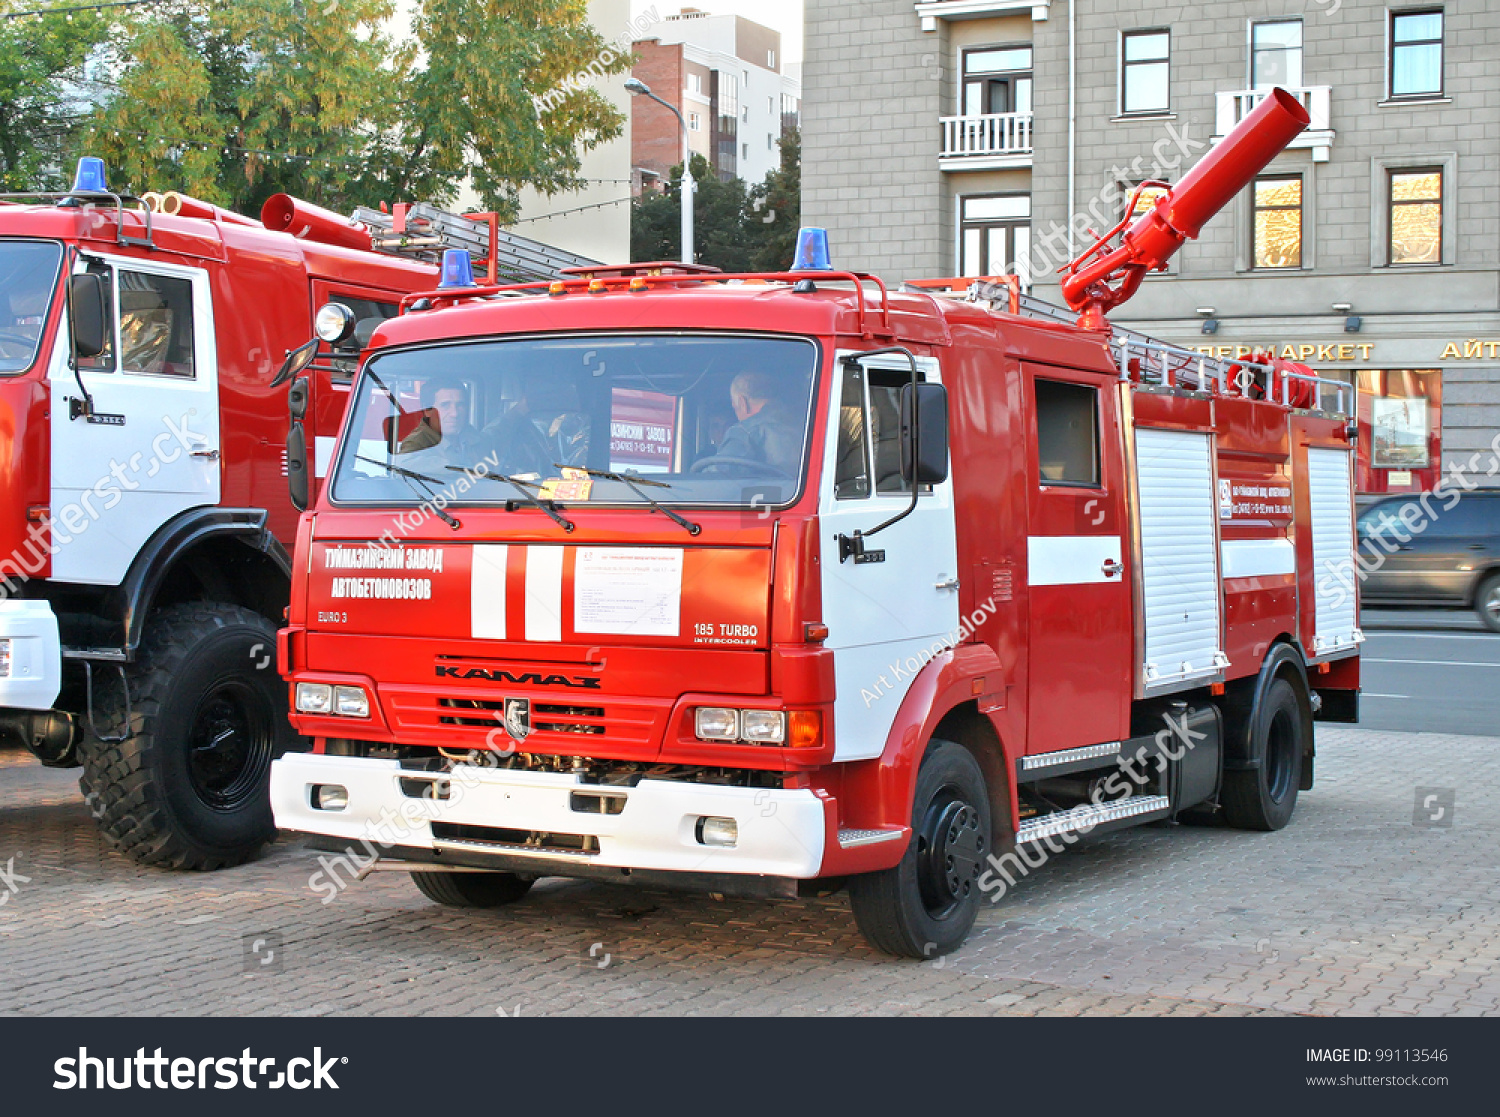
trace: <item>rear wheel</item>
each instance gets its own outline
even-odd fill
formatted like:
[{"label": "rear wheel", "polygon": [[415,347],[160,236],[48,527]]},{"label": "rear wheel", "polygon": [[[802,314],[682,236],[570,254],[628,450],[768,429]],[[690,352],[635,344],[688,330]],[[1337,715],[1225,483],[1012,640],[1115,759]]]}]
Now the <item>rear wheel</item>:
[{"label": "rear wheel", "polygon": [[501,872],[414,872],[409,874],[418,888],[428,899],[445,906],[467,908],[490,908],[506,905],[520,900],[529,892],[535,880]]},{"label": "rear wheel", "polygon": [[929,958],[950,953],[964,941],[975,920],[981,893],[977,882],[990,846],[991,822],[988,791],[981,769],[972,754],[959,744],[935,739],[919,769],[913,808],[913,835],[903,860],[892,869],[853,877],[850,883],[851,904],[857,925],[874,948],[899,957]]},{"label": "rear wheel", "polygon": [[1493,574],[1479,586],[1475,600],[1475,608],[1480,620],[1492,631],[1500,633],[1500,574]]},{"label": "rear wheel", "polygon": [[99,721],[109,736],[131,732],[125,741],[104,742],[92,737],[84,744],[81,789],[104,834],[117,848],[141,863],[173,868],[213,869],[245,862],[276,834],[268,793],[270,763],[300,741],[288,722],[286,690],[275,668],[276,629],[268,619],[236,605],[198,603],[168,607],[150,619],[136,664],[129,670],[129,720],[124,693],[118,686],[99,698]]},{"label": "rear wheel", "polygon": [[1285,678],[1277,678],[1270,685],[1261,703],[1250,712],[1250,759],[1257,764],[1250,770],[1226,771],[1224,775],[1222,801],[1226,820],[1230,826],[1242,829],[1268,831],[1279,830],[1289,822],[1295,809],[1307,742],[1302,708],[1295,686]]}]

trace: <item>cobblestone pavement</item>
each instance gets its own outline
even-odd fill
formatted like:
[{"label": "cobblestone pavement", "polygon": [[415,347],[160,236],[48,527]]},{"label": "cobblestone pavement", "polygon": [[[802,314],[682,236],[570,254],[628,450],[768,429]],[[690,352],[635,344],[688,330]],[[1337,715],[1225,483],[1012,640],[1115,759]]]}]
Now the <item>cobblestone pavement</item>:
[{"label": "cobblestone pavement", "polygon": [[1304,796],[1290,828],[1271,835],[1186,827],[1143,829],[1099,838],[1057,857],[983,912],[970,942],[951,958],[916,964],[882,958],[862,944],[843,896],[795,902],[730,901],[557,880],[541,882],[525,903],[495,912],[468,913],[432,906],[401,873],[380,873],[326,903],[308,887],[318,854],[281,842],[254,864],[213,874],[175,874],[140,868],[101,847],[71,772],[47,771],[15,751],[0,756],[0,1014],[517,1014],[1271,1015],[1281,1013],[1413,1015],[1500,1013],[1500,847],[1500,739],[1319,728],[1318,789]]}]

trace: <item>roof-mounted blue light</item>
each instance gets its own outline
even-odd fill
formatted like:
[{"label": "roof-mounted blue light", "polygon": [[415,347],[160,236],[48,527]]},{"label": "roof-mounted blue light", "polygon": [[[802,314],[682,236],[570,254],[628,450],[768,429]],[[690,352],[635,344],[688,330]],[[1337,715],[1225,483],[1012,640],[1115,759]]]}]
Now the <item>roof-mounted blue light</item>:
[{"label": "roof-mounted blue light", "polygon": [[448,249],[443,252],[441,278],[438,287],[442,289],[475,287],[471,255],[465,249]]},{"label": "roof-mounted blue light", "polygon": [[831,265],[827,229],[815,227],[803,227],[799,231],[792,271],[832,271]]},{"label": "roof-mounted blue light", "polygon": [[105,163],[101,158],[85,156],[78,160],[73,191],[75,193],[108,193]]}]

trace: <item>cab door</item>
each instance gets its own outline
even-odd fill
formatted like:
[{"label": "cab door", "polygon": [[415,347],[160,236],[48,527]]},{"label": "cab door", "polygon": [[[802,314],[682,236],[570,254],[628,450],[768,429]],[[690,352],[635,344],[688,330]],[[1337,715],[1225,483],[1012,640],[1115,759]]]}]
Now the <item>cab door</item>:
[{"label": "cab door", "polygon": [[1132,695],[1133,623],[1125,510],[1125,473],[1113,376],[1022,362],[1029,411],[1029,520],[1027,543],[1029,638],[1028,724],[1026,753],[1039,753],[1116,741],[1128,736],[1129,706]]},{"label": "cab door", "polygon": [[110,306],[110,329],[105,351],[72,367],[66,342],[58,345],[49,372],[51,399],[51,518],[54,579],[100,585],[119,585],[142,546],[159,527],[184,510],[219,503],[221,455],[216,352],[208,277],[204,269],[130,258],[87,256],[79,258],[74,271],[92,271],[104,278]]},{"label": "cab door", "polygon": [[[901,388],[911,382],[911,366],[903,356],[881,356],[846,365],[842,351],[836,355],[834,386],[828,412],[820,505],[822,617],[830,632],[825,647],[833,651],[836,682],[834,725],[837,761],[880,757],[911,679],[932,656],[948,648],[959,623],[956,534],[951,480],[921,488],[914,512],[867,540],[865,561],[841,557],[838,537],[868,531],[909,507],[912,492],[900,473],[899,406]],[[919,374],[924,381],[940,382],[938,361],[918,358]]]}]

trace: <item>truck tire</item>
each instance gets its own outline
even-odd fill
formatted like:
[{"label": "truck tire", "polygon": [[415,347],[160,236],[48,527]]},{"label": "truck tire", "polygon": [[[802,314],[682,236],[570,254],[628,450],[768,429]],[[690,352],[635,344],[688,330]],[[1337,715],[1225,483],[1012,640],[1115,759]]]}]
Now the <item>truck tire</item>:
[{"label": "truck tire", "polygon": [[870,945],[884,953],[907,958],[932,958],[952,952],[964,941],[976,918],[980,896],[977,880],[984,866],[991,832],[990,802],[984,775],[972,754],[958,743],[934,739],[921,763],[913,803],[913,835],[901,863],[888,870],[856,876],[850,882],[851,903],[856,922]]},{"label": "truck tire", "polygon": [[1240,829],[1266,831],[1280,830],[1289,822],[1295,809],[1306,747],[1302,707],[1293,684],[1283,676],[1271,682],[1260,705],[1250,712],[1249,740],[1251,761],[1258,762],[1252,770],[1226,770],[1223,774],[1222,803],[1226,820],[1230,826]]},{"label": "truck tire", "polygon": [[[195,603],[167,607],[149,619],[136,663],[128,670],[131,737],[109,744],[91,736],[85,746],[81,790],[103,833],[118,849],[140,863],[176,869],[212,870],[245,862],[276,835],[269,797],[270,762],[300,743],[287,718],[287,692],[275,665],[276,629],[268,619],[238,605]],[[98,722],[113,737],[126,730],[125,695],[117,685],[99,696]]]},{"label": "truck tire", "polygon": [[506,905],[520,900],[528,893],[535,880],[503,872],[435,872],[414,872],[409,874],[419,890],[429,899],[444,906],[467,908],[491,908]]},{"label": "truck tire", "polygon": [[1475,609],[1480,620],[1491,631],[1500,633],[1500,572],[1487,577],[1477,589],[1475,599]]}]

